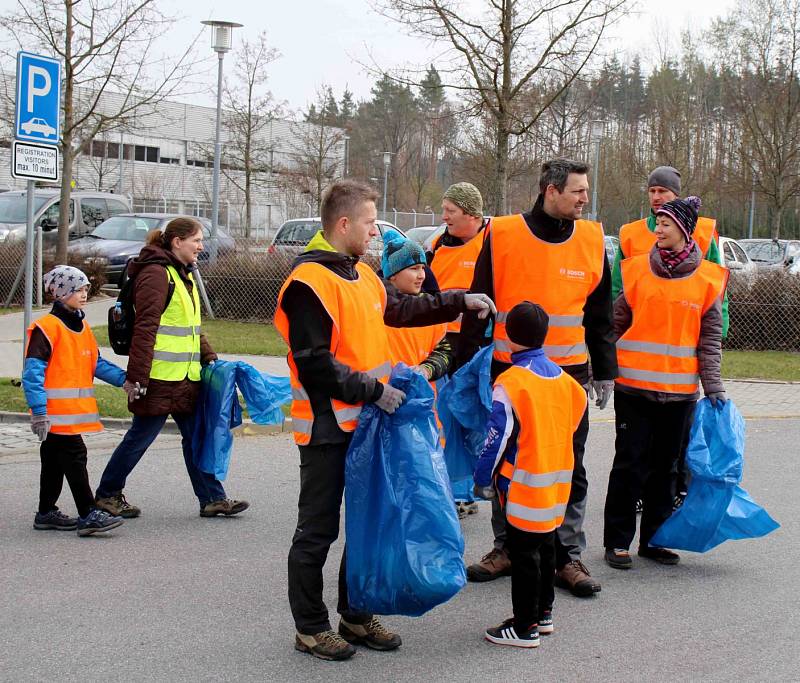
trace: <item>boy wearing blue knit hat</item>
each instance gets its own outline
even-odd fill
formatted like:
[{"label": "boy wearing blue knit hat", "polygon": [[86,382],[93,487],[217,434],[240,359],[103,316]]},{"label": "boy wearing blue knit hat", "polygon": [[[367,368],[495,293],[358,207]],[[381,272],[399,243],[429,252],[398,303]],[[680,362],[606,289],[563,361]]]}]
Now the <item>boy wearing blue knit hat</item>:
[{"label": "boy wearing blue knit hat", "polygon": [[[413,367],[432,382],[445,375],[453,357],[453,350],[451,345],[445,338],[447,323],[422,327],[406,328],[387,327],[393,363],[402,362]],[[383,234],[384,246],[381,265],[382,275],[403,294],[419,295],[426,279],[427,264],[423,247],[396,231],[390,230]]]}]

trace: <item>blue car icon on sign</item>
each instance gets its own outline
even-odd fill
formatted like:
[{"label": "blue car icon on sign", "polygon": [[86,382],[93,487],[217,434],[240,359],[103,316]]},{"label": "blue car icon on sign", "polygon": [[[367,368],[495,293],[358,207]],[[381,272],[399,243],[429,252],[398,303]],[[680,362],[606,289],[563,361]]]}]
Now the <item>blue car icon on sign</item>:
[{"label": "blue car icon on sign", "polygon": [[34,132],[39,133],[48,137],[55,136],[57,132],[55,128],[49,126],[45,120],[41,118],[32,118],[26,122],[21,124],[21,128],[25,133],[29,135]]}]

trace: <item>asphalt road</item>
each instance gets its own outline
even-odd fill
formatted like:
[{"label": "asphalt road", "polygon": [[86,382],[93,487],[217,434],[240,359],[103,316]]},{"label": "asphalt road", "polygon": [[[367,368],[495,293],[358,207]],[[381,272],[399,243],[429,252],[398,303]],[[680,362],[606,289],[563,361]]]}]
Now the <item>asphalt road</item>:
[{"label": "asphalt road", "polygon": [[[587,528],[590,546],[584,559],[603,584],[602,594],[586,601],[558,591],[555,607],[556,631],[534,652],[500,648],[482,641],[483,629],[510,615],[510,580],[468,585],[455,599],[419,619],[388,617],[384,621],[403,635],[404,646],[392,654],[360,650],[348,663],[323,662],[293,651],[293,628],[286,596],[286,554],[296,518],[297,454],[287,435],[238,438],[227,493],[251,500],[252,508],[239,518],[200,519],[183,466],[176,437],[162,437],[129,480],[127,494],[145,513],[104,537],[77,538],[74,532],[38,532],[31,529],[37,494],[38,455],[0,456],[0,533],[2,556],[0,579],[0,679],[4,681],[369,681],[492,680],[659,681],[798,680],[797,634],[800,628],[796,582],[800,577],[797,444],[800,420],[749,421],[745,487],[784,527],[765,539],[728,543],[703,556],[685,553],[678,567],[664,567],[636,558],[631,572],[614,571],[602,562],[602,507],[613,442],[613,424],[593,423],[589,442],[590,496]],[[490,549],[488,503],[464,522],[468,562]],[[342,543],[336,543],[328,560],[325,595],[335,605],[335,574]],[[96,483],[109,452],[91,454],[90,477]],[[75,512],[66,486],[61,507]]]}]

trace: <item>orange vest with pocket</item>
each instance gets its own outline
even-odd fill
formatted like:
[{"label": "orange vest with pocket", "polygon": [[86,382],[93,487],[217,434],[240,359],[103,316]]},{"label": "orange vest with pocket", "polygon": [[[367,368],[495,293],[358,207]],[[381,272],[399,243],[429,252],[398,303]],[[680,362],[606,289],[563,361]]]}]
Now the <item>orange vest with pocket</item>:
[{"label": "orange vest with pocket", "polygon": [[[460,290],[470,290],[474,274],[475,266],[489,230],[489,223],[481,231],[465,244],[458,246],[440,246],[434,249],[434,253],[430,267],[436,278],[441,291]],[[447,324],[447,333],[460,333],[462,316],[460,314],[457,319]],[[437,238],[436,245],[441,240],[441,236]]]},{"label": "orange vest with pocket", "polygon": [[[333,322],[330,351],[336,360],[356,371],[364,372],[382,382],[387,382],[391,371],[391,355],[383,317],[386,305],[386,292],[383,284],[371,268],[360,262],[355,265],[359,278],[352,281],[342,278],[321,264],[310,262],[296,267],[281,288],[274,320],[275,326],[289,345],[289,323],[281,304],[284,292],[290,283],[296,281],[304,283],[314,292]],[[288,359],[293,399],[291,410],[295,442],[306,446],[311,440],[314,418],[309,397],[299,380],[297,371],[290,348]],[[363,404],[350,404],[331,398],[331,405],[339,427],[347,433],[355,430]]]},{"label": "orange vest with pocket", "polygon": [[505,323],[508,314],[515,305],[526,300],[539,304],[549,315],[549,328],[543,348],[547,357],[560,366],[579,365],[588,361],[583,323],[583,310],[588,296],[596,289],[602,277],[605,260],[604,236],[601,223],[582,220],[575,221],[573,235],[563,243],[548,243],[533,235],[522,216],[518,214],[494,219],[490,236],[491,244],[494,296],[498,313],[494,325],[494,359],[506,363],[512,363]]},{"label": "orange vest with pocket", "polygon": [[28,342],[34,328],[38,328],[45,336],[50,344],[51,356],[45,371],[44,386],[47,397],[47,414],[51,422],[50,433],[72,435],[102,431],[94,389],[94,374],[99,355],[97,343],[88,323],[84,320],[82,332],[73,332],[56,316],[48,314],[30,324],[27,333]]},{"label": "orange vest with pocket", "polygon": [[652,272],[649,253],[622,260],[621,266],[623,293],[632,311],[632,325],[617,341],[617,356],[619,368],[618,384],[629,387],[673,394],[693,394],[698,391],[699,369],[697,353],[702,317],[723,294],[727,283],[728,270],[721,266],[703,259],[695,272],[684,278],[662,278]]},{"label": "orange vest with pocket", "polygon": [[562,523],[569,498],[574,464],[573,435],[583,416],[587,403],[586,391],[565,372],[553,378],[542,377],[525,368],[513,366],[498,376],[494,386],[501,386],[507,395],[520,426],[515,464],[504,460],[497,472],[511,481],[503,504],[507,520],[515,527],[529,532],[546,533],[557,529]]},{"label": "orange vest with pocket", "polygon": [[[656,241],[655,234],[647,228],[647,219],[641,219],[622,226],[619,231],[620,249],[624,258],[628,258],[639,255],[649,253]],[[699,217],[692,237],[698,245],[704,257],[708,252],[712,239],[717,242],[716,220],[705,217]]]}]

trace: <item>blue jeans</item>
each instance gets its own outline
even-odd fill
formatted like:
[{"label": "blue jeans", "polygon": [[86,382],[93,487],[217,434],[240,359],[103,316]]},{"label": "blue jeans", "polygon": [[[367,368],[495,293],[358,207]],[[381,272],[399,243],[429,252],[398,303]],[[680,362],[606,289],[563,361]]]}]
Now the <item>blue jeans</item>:
[{"label": "blue jeans", "polygon": [[[160,433],[167,419],[167,415],[149,416],[134,415],[131,428],[127,431],[122,441],[113,453],[104,471],[96,493],[98,498],[105,498],[119,493],[124,489],[127,477],[133,470],[148,448]],[[227,498],[223,486],[213,475],[200,471],[194,462],[192,448],[192,439],[195,421],[195,414],[174,414],[173,418],[178,426],[182,437],[182,448],[186,466],[194,492],[202,507],[210,502]]]}]

